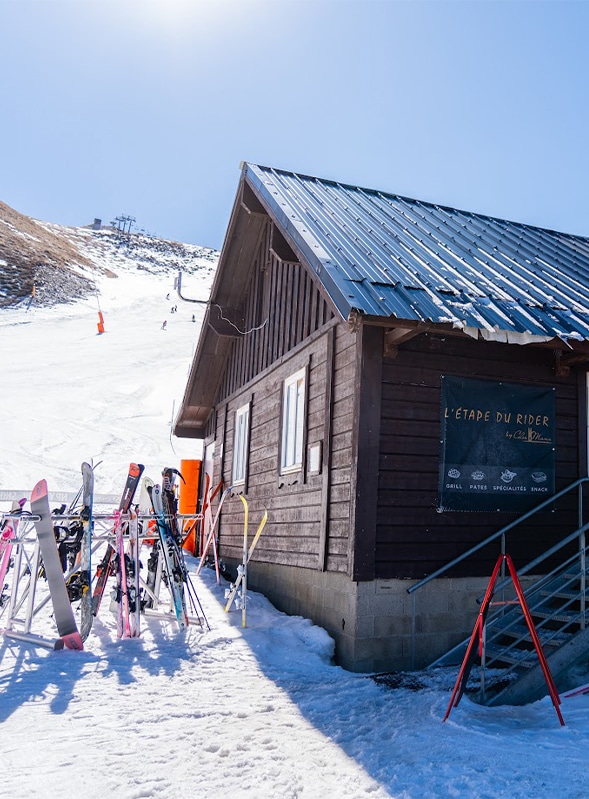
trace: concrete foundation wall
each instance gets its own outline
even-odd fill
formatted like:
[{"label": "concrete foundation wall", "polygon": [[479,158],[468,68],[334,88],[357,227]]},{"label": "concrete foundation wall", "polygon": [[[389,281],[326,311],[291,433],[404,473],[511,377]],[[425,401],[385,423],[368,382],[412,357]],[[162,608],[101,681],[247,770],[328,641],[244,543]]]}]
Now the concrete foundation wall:
[{"label": "concrete foundation wall", "polygon": [[278,609],[289,614],[304,616],[325,629],[334,638],[336,663],[351,671],[369,673],[423,668],[472,633],[479,607],[475,599],[486,591],[488,578],[441,579],[432,582],[414,595],[406,593],[412,581],[395,579],[356,583],[344,574],[251,562],[248,571],[248,587],[264,594]]},{"label": "concrete foundation wall", "polygon": [[476,598],[485,592],[488,580],[484,578],[437,579],[412,596],[406,592],[414,581],[393,579],[359,583],[357,587],[358,594],[356,628],[356,645],[354,671],[382,671],[422,669],[471,634],[479,609]]}]

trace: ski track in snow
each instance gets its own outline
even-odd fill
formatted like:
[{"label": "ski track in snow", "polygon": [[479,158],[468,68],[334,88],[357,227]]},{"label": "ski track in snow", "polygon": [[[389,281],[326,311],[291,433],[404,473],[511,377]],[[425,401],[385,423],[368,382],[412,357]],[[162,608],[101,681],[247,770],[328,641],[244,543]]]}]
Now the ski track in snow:
[{"label": "ski track in snow", "polygon": [[[100,301],[106,328],[105,334],[97,335],[97,299],[93,298],[74,305],[3,311],[0,317],[0,338],[3,342],[0,359],[3,374],[11,375],[0,394],[0,418],[14,421],[2,426],[0,488],[30,490],[41,476],[47,478],[50,490],[74,490],[79,481],[79,464],[83,460],[104,461],[96,472],[97,493],[118,493],[129,461],[140,457],[157,481],[165,460],[178,461],[182,457],[198,457],[197,444],[176,439],[170,444],[170,423],[180,404],[205,307],[173,300],[173,274],[155,275],[123,270],[117,279],[102,278]],[[191,274],[186,282],[198,285],[200,278]],[[169,314],[173,301],[179,307],[177,313]],[[167,330],[161,330],[162,320],[167,319]]]},{"label": "ski track in snow", "polygon": [[[81,794],[87,799],[175,799],[245,797],[259,799],[447,799],[586,799],[586,752],[589,735],[589,695],[563,701],[566,728],[560,728],[549,698],[525,707],[483,708],[464,698],[446,723],[442,722],[456,674],[452,669],[432,676],[423,690],[385,690],[363,675],[354,675],[332,664],[333,643],[326,632],[304,619],[280,614],[259,594],[249,592],[247,629],[240,628],[240,612],[223,613],[225,582],[218,586],[207,568],[193,581],[212,628],[204,633],[197,625],[180,634],[174,622],[143,618],[141,639],[117,640],[115,620],[105,600],[83,652],[45,652],[0,637],[0,762],[3,796],[20,799]],[[0,488],[28,490],[44,476],[51,490],[78,490],[81,460],[103,461],[96,470],[96,492],[120,494],[129,461],[141,461],[156,482],[164,465],[179,465],[179,457],[195,457],[195,442],[169,441],[172,402],[180,402],[197,337],[202,307],[178,302],[178,313],[170,315],[172,276],[122,271],[118,280],[102,280],[100,300],[107,332],[96,336],[97,309],[92,300],[49,309],[3,311],[0,317],[0,356],[4,380],[0,400]]]}]

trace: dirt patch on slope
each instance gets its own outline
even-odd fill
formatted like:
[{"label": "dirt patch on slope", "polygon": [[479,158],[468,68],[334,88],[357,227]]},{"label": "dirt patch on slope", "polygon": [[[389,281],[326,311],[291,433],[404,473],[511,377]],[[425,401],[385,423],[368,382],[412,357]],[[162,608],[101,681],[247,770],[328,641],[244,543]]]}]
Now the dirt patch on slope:
[{"label": "dirt patch on slope", "polygon": [[0,201],[0,306],[9,305],[31,296],[34,287],[36,301],[42,304],[52,304],[83,296],[94,288],[91,274],[96,268],[70,241],[44,228],[40,223],[16,211]]}]

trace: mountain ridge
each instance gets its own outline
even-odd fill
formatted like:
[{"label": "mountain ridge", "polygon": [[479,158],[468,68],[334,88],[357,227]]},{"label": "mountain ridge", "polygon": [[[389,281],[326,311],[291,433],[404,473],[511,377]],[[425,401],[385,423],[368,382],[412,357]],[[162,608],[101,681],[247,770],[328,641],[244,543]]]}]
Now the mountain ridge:
[{"label": "mountain ridge", "polygon": [[210,248],[161,239],[142,233],[124,232],[108,227],[96,230],[91,227],[69,227],[34,219],[18,212],[0,200],[0,308],[12,307],[24,302],[33,302],[37,305],[48,306],[75,301],[95,291],[97,277],[106,276],[116,279],[116,271],[111,266],[141,269],[155,274],[174,269],[190,273],[208,266],[214,270],[220,253]]}]

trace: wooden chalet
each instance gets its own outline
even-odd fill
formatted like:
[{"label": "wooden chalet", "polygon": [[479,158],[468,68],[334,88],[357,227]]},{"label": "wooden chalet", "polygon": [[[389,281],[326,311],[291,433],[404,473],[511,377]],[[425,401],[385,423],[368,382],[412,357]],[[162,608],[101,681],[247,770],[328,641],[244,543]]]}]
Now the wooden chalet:
[{"label": "wooden chalet", "polygon": [[[471,630],[478,608],[474,599],[484,591],[498,551],[485,549],[429,584],[417,607],[406,589],[578,478],[587,475],[587,364],[589,360],[589,239],[248,163],[244,165],[205,319],[175,429],[177,436],[203,439],[205,470],[212,479],[248,496],[252,526],[267,507],[270,517],[250,565],[248,582],[282,610],[310,618],[334,636],[337,662],[354,671],[384,671],[424,666]],[[568,513],[561,522],[550,510],[520,530],[509,546],[516,565],[551,543]],[[230,501],[223,506],[219,534],[220,556],[231,572],[242,552],[242,502]]]}]

